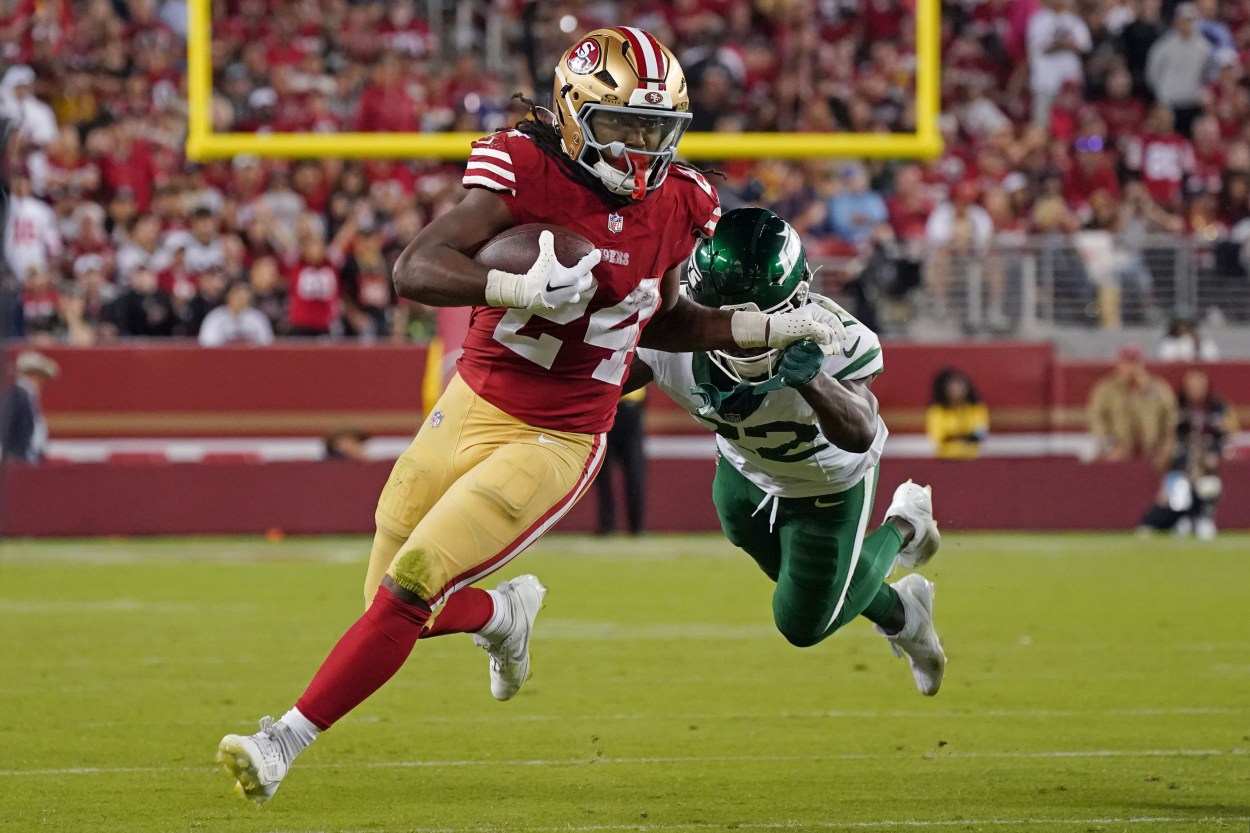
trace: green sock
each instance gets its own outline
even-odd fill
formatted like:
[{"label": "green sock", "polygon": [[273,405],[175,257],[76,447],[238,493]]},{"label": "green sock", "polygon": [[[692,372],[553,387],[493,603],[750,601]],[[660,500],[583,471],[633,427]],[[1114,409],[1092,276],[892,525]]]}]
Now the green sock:
[{"label": "green sock", "polygon": [[[864,539],[863,556],[872,558],[874,562],[879,558],[884,559],[887,555],[891,558],[899,552],[903,545],[902,535],[894,525],[886,523]],[[901,603],[896,591],[883,581],[874,596],[863,610],[862,615],[877,625],[890,621],[892,613],[896,611]]]},{"label": "green sock", "polygon": [[887,584],[883,583],[877,593],[864,610],[862,615],[875,624],[881,625],[890,620],[892,612],[896,610],[901,603],[897,593],[892,587]]}]

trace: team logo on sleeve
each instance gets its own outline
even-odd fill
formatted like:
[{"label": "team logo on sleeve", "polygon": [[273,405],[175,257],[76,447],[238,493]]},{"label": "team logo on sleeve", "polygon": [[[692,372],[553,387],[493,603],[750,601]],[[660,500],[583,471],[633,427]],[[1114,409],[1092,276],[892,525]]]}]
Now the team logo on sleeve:
[{"label": "team logo on sleeve", "polygon": [[600,56],[600,48],[597,42],[591,39],[585,39],[573,49],[566,62],[569,69],[574,73],[581,75],[587,75],[594,71],[599,62]]},{"label": "team logo on sleeve", "polygon": [[620,233],[623,229],[623,216],[617,213],[609,213],[607,220],[608,229],[613,233]]}]

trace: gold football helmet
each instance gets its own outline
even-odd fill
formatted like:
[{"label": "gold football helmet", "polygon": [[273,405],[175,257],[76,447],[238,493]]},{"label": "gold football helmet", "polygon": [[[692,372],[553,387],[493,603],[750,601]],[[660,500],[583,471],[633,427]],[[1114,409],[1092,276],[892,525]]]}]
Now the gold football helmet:
[{"label": "gold football helmet", "polygon": [[564,150],[573,161],[595,175],[611,192],[640,200],[663,183],[680,139],[690,122],[689,101],[685,75],[673,53],[647,32],[633,27],[617,27],[593,30],[566,51],[555,68],[553,107]]}]

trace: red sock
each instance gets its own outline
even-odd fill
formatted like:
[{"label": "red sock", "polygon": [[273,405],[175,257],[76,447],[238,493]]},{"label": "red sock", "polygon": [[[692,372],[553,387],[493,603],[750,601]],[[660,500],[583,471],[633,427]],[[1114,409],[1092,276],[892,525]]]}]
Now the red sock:
[{"label": "red sock", "polygon": [[449,596],[433,622],[422,635],[422,639],[451,633],[473,633],[482,629],[490,619],[494,612],[494,601],[486,590],[469,587],[456,592]]},{"label": "red sock", "polygon": [[300,712],[319,728],[325,730],[358,705],[390,679],[406,661],[430,616],[430,610],[401,602],[388,588],[380,587],[369,609],[343,636],[331,651],[296,705]]}]

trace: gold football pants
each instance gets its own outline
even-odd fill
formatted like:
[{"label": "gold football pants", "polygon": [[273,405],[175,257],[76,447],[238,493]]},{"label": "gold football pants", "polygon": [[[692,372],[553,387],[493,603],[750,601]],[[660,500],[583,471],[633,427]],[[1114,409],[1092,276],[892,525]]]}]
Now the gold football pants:
[{"label": "gold football pants", "polygon": [[380,496],[375,517],[377,528],[364,588],[366,607],[371,603],[383,576],[388,574],[398,585],[418,594],[436,609],[448,595],[498,570],[559,521],[589,488],[603,461],[605,436],[540,429],[520,421],[481,398],[458,375],[453,378],[407,450],[399,457]]}]

